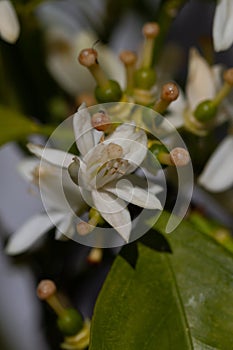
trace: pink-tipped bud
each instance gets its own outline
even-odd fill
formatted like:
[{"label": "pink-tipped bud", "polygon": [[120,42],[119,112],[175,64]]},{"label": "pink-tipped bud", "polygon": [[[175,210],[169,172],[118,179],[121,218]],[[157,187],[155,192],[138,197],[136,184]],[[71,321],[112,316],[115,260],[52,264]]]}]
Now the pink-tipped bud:
[{"label": "pink-tipped bud", "polygon": [[78,57],[78,60],[80,64],[86,67],[90,67],[96,64],[97,63],[97,59],[98,55],[96,50],[92,48],[86,48],[88,49],[83,49],[80,53]]},{"label": "pink-tipped bud", "polygon": [[130,66],[135,64],[137,60],[137,57],[135,53],[131,51],[125,50],[126,51],[122,51],[119,56],[120,60],[127,66]]},{"label": "pink-tipped bud", "polygon": [[143,34],[146,38],[154,38],[158,36],[160,29],[159,25],[155,22],[149,22],[144,25],[142,30]]},{"label": "pink-tipped bud", "polygon": [[56,286],[53,281],[49,280],[42,280],[39,284],[37,288],[37,295],[41,300],[45,300],[49,298],[56,293]]},{"label": "pink-tipped bud", "polygon": [[183,148],[176,147],[178,148],[174,148],[170,153],[170,157],[171,161],[174,165],[179,167],[180,166],[184,166],[188,164],[190,160],[190,157],[188,151]]},{"label": "pink-tipped bud", "polygon": [[78,233],[82,236],[84,236],[91,232],[92,228],[88,223],[83,221],[83,222],[78,223],[76,227]]},{"label": "pink-tipped bud", "polygon": [[161,99],[165,101],[170,103],[171,102],[177,99],[179,95],[179,91],[178,87],[175,83],[171,82],[164,84],[162,88],[161,95]]}]

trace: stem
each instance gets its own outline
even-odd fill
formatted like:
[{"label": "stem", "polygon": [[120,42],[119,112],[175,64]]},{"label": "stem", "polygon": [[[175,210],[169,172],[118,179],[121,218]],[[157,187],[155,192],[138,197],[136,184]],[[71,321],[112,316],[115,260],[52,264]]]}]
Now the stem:
[{"label": "stem", "polygon": [[163,1],[161,7],[159,10],[159,14],[158,21],[157,21],[160,27],[160,32],[155,43],[154,48],[154,56],[153,63],[157,63],[166,38],[169,31],[170,27],[178,12],[185,3],[188,0],[168,0],[164,2]]},{"label": "stem", "polygon": [[222,87],[219,91],[215,97],[212,101],[212,102],[214,106],[218,106],[227,95],[231,92],[232,86],[226,82],[225,81]]},{"label": "stem", "polygon": [[95,79],[97,83],[100,87],[105,87],[109,84],[109,80],[107,78],[105,74],[98,64],[88,67],[90,71]]},{"label": "stem", "polygon": [[46,300],[46,301],[50,306],[56,313],[58,316],[62,315],[65,310],[65,309],[61,304],[57,297],[58,296],[53,295],[51,296],[47,299]]},{"label": "stem", "polygon": [[153,108],[156,112],[161,113],[161,114],[165,112],[165,111],[169,105],[170,104],[169,102],[162,99],[159,99],[155,104],[154,108]]},{"label": "stem", "polygon": [[143,57],[142,61],[141,68],[150,68],[152,63],[153,54],[154,42],[155,41],[154,38],[146,38],[145,45],[144,43]]},{"label": "stem", "polygon": [[169,153],[165,153],[161,152],[162,153],[159,153],[157,157],[160,163],[166,165],[173,166],[174,164],[171,160],[170,154]]}]

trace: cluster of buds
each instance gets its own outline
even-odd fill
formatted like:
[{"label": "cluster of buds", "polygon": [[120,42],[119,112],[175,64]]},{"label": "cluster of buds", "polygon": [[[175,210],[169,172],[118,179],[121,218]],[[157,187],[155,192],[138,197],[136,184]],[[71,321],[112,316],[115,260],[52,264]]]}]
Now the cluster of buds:
[{"label": "cluster of buds", "polygon": [[116,102],[132,102],[153,108],[156,111],[160,113],[164,113],[171,102],[178,98],[179,93],[178,88],[175,83],[164,84],[161,94],[157,102],[154,88],[156,81],[156,72],[153,66],[153,58],[155,41],[159,34],[160,29],[158,24],[154,22],[144,24],[142,31],[144,38],[144,43],[142,51],[139,56],[141,56],[140,63],[135,52],[126,50],[122,51],[119,56],[125,68],[126,84],[124,91],[123,91],[118,83],[108,78],[99,63],[97,51],[93,48],[86,48],[81,51],[78,58],[80,64],[88,68],[96,81],[97,85],[95,91],[95,95],[97,102],[101,103]]}]

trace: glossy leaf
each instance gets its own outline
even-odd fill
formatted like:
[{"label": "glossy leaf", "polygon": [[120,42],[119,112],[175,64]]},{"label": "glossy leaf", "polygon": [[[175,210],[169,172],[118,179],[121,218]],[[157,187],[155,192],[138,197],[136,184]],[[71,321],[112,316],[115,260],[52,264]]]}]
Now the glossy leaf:
[{"label": "glossy leaf", "polygon": [[[233,259],[229,253],[210,238],[199,232],[195,232],[193,226],[184,222],[171,234],[165,236],[170,246],[172,253],[153,250],[139,243],[139,254],[135,270],[120,255],[116,260],[101,292],[97,301],[92,323],[91,341],[90,350],[143,350],[164,350],[213,349],[226,350],[232,348],[233,310],[233,295],[232,291],[233,281]],[[168,217],[164,213],[155,227],[159,232],[164,233]],[[152,234],[156,235],[155,230]]]}]

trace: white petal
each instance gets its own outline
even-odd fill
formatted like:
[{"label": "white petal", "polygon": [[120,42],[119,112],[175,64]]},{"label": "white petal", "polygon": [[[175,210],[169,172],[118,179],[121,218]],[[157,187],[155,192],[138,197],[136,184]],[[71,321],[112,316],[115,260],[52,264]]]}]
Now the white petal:
[{"label": "white petal", "polygon": [[211,157],[205,167],[204,170],[199,178],[199,183],[205,188],[210,191],[215,192],[219,192],[223,191],[227,189],[233,185],[233,136],[227,136],[223,141]]},{"label": "white petal", "polygon": [[128,210],[126,207],[126,203],[122,200],[109,193],[102,191],[92,191],[92,195],[95,207],[100,213],[105,220],[120,234],[123,239],[127,242],[129,241],[130,234],[132,226],[130,215]]},{"label": "white petal", "polygon": [[122,179],[117,182],[111,183],[105,186],[103,190],[110,192],[114,194],[118,197],[126,201],[134,204],[141,207],[149,209],[157,209],[162,210],[162,207],[160,202],[156,196],[148,191],[145,190],[137,186],[133,186],[135,185],[126,179]]},{"label": "white petal", "polygon": [[48,69],[56,80],[65,91],[76,97],[80,93],[94,90],[95,84],[94,80],[91,75],[87,75],[86,68],[77,63],[77,55],[84,47],[91,47],[96,40],[95,36],[88,32],[81,32],[73,35],[64,24],[63,26],[51,26],[46,35],[48,51],[47,62]]},{"label": "white petal", "polygon": [[183,93],[181,89],[180,90],[178,99],[173,102],[169,105],[168,112],[167,120],[170,122],[177,128],[181,127],[184,123],[183,116],[183,114],[187,104]]},{"label": "white petal", "polygon": [[19,36],[20,31],[20,27],[18,19],[15,10],[10,1],[6,0],[1,0],[0,3],[0,36],[6,41],[12,44],[16,42]]},{"label": "white petal", "polygon": [[73,154],[59,150],[41,146],[29,143],[27,146],[30,151],[31,152],[38,157],[43,159],[45,161],[53,165],[65,168],[69,168],[68,167],[73,160],[75,156]]},{"label": "white petal", "polygon": [[31,182],[33,179],[33,172],[35,168],[39,165],[39,163],[38,159],[31,157],[29,157],[20,162],[18,166],[19,173],[28,181]]},{"label": "white petal", "polygon": [[51,214],[50,217],[45,214],[37,215],[33,217],[28,221],[17,231],[14,234],[10,239],[6,247],[6,252],[11,255],[19,254],[25,251],[38,239],[44,234],[61,220],[64,214],[56,213],[58,214]]},{"label": "white petal", "polygon": [[216,90],[215,82],[213,76],[212,71],[210,67],[206,61],[199,53],[196,49],[192,48],[190,51],[188,74],[186,89],[187,99],[188,99],[188,103],[192,111],[194,111],[198,104],[202,101],[207,99],[211,99],[215,96]]},{"label": "white petal", "polygon": [[220,52],[218,51],[226,50],[232,45],[233,41],[233,1],[231,0],[220,0],[217,5],[216,7],[213,25],[213,35],[214,47],[215,51]]},{"label": "white petal", "polygon": [[120,145],[123,149],[123,158],[127,160],[131,163],[132,167],[128,173],[133,171],[141,164],[145,157],[147,153],[147,138],[146,133],[142,130],[136,130],[135,124],[124,123],[118,127],[104,143],[107,144],[112,142]]},{"label": "white petal", "polygon": [[73,212],[72,214],[68,214],[64,216],[64,217],[57,225],[55,236],[56,239],[61,239],[64,234],[67,237],[71,238],[75,232],[74,223],[74,217]]},{"label": "white petal", "polygon": [[72,181],[66,169],[50,166],[45,167],[44,164],[40,166],[40,176],[39,180],[40,192],[42,200],[44,205],[47,210],[54,210],[69,214],[81,210],[86,206],[82,198],[79,187]]},{"label": "white petal", "polygon": [[82,104],[78,110],[75,114],[73,118],[73,125],[75,136],[76,143],[79,150],[82,156],[84,156],[96,145],[95,140],[93,132],[93,128],[91,124],[91,117],[89,112],[85,104]]}]

